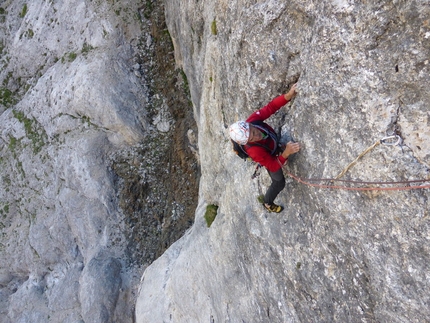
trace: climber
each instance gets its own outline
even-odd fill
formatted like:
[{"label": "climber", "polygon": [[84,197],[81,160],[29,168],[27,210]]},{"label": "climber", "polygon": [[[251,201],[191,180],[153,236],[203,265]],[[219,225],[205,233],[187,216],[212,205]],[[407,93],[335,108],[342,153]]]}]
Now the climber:
[{"label": "climber", "polygon": [[266,168],[272,180],[271,184],[264,196],[263,205],[268,211],[278,213],[282,211],[283,207],[274,203],[275,198],[285,186],[285,178],[281,167],[286,163],[289,156],[299,151],[300,147],[299,143],[295,143],[290,141],[286,144],[285,148],[278,153],[278,139],[276,134],[272,127],[263,122],[291,100],[296,94],[296,90],[297,84],[294,84],[288,92],[275,98],[265,106],[252,114],[244,121],[239,121],[233,124],[229,127],[229,131],[231,139],[240,145],[252,160],[258,163]]}]

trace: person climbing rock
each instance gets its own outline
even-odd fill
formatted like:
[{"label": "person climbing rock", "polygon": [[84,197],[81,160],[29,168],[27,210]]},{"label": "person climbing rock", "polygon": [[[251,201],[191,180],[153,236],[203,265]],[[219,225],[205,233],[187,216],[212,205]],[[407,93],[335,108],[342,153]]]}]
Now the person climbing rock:
[{"label": "person climbing rock", "polygon": [[300,144],[289,141],[280,152],[278,146],[279,142],[276,133],[271,126],[264,122],[267,119],[290,101],[296,94],[296,90],[297,84],[294,84],[288,92],[275,98],[265,106],[259,110],[253,113],[244,121],[239,121],[233,124],[229,128],[229,133],[232,140],[241,146],[241,148],[252,160],[266,168],[271,178],[272,182],[264,196],[263,206],[269,211],[278,213],[282,211],[283,207],[274,203],[275,198],[285,188],[285,178],[281,167],[287,162],[289,156],[300,151]]}]

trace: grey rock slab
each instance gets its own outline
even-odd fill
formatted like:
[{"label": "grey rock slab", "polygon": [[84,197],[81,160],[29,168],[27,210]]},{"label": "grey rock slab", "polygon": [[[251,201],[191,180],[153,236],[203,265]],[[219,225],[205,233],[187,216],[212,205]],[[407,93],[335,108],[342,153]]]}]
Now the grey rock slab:
[{"label": "grey rock slab", "polygon": [[[429,302],[429,190],[381,191],[365,192],[315,188],[301,184],[287,176],[287,172],[306,178],[333,178],[362,152],[386,135],[397,134],[403,138],[402,146],[376,146],[348,171],[343,178],[364,181],[400,181],[429,178],[428,118],[430,97],[426,87],[429,82],[429,7],[421,1],[405,2],[352,3],[345,1],[278,2],[216,1],[181,2],[169,1],[166,5],[167,24],[175,46],[175,59],[187,75],[199,130],[198,141],[202,174],[200,185],[200,201],[193,228],[144,272],[136,307],[136,322],[422,322],[430,319]],[[282,214],[267,214],[257,202],[257,196],[267,189],[270,180],[265,172],[256,180],[250,180],[255,166],[242,161],[233,154],[226,128],[233,122],[243,119],[278,95],[298,80],[298,94],[295,100],[269,119],[269,123],[281,128],[301,144],[302,149],[284,169],[288,184],[276,201],[286,208]],[[208,229],[203,216],[207,204],[218,204],[218,216]]]}]

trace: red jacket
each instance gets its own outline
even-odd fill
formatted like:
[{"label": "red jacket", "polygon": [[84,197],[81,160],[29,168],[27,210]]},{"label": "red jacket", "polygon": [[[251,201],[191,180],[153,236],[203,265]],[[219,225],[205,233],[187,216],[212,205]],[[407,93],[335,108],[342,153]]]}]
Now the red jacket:
[{"label": "red jacket", "polygon": [[[251,158],[256,162],[266,167],[269,171],[274,172],[278,171],[284,164],[288,160],[281,156],[271,155],[269,151],[265,148],[260,146],[245,146],[246,151]],[[246,121],[250,123],[254,121],[264,121],[286,104],[288,103],[283,94],[274,99],[265,106],[259,110],[250,115]],[[275,143],[269,136],[269,138],[256,142],[263,145],[273,150]]]}]

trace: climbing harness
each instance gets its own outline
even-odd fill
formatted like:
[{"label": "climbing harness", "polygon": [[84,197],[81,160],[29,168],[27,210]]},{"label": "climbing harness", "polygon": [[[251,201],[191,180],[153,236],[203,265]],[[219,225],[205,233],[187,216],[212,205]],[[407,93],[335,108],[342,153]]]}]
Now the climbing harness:
[{"label": "climbing harness", "polygon": [[[348,170],[357,163],[358,160],[374,148],[380,144],[384,145],[393,146],[397,145],[401,147],[402,139],[399,135],[391,135],[381,139],[363,151],[357,158],[345,167],[345,169],[334,178],[318,179],[303,178],[295,175],[287,171],[287,174],[292,178],[298,182],[312,187],[325,188],[339,189],[360,191],[393,190],[404,190],[423,189],[430,188],[430,184],[422,185],[409,185],[413,183],[430,183],[430,179],[386,182],[377,181],[379,182],[371,182],[348,180],[341,180],[340,178],[345,175]],[[403,184],[403,186],[385,187],[377,187],[373,186],[369,187],[350,187],[343,185],[334,185],[333,182],[337,182],[367,185],[396,185]],[[327,182],[330,184],[317,184],[311,182]]]}]

